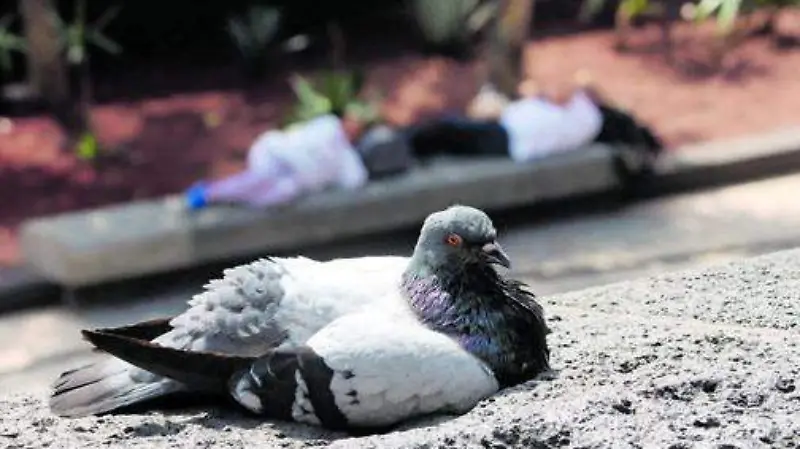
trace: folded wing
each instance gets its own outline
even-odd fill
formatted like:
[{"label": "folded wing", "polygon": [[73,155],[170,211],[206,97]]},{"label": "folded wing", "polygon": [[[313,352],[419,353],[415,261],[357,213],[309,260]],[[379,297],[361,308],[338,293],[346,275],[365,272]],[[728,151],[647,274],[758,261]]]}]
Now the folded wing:
[{"label": "folded wing", "polygon": [[407,316],[371,311],[349,315],[336,320],[313,336],[306,345],[271,350],[260,357],[243,357],[211,352],[196,352],[163,347],[153,343],[111,333],[88,331],[84,334],[96,347],[151,373],[193,387],[230,396],[251,412],[273,418],[308,423],[338,430],[362,428],[385,428],[412,417],[434,413],[463,413],[499,389],[496,379],[484,363],[467,352],[447,336],[431,331]]},{"label": "folded wing", "polygon": [[[265,259],[226,270],[222,278],[210,282],[202,292],[189,301],[189,308],[177,317],[113,329],[104,332],[151,341],[161,347],[193,351],[208,351],[239,356],[261,355],[273,348],[302,345],[309,337],[338,317],[359,309],[394,290],[407,259],[402,257],[376,257],[341,259],[324,262],[298,257]],[[151,373],[109,356],[98,362],[65,372],[56,381],[50,401],[50,409],[58,415],[75,417],[103,413],[165,395],[190,390],[186,384]]]},{"label": "folded wing", "polygon": [[[429,330],[411,318],[396,314],[365,312],[341,317],[313,336],[304,347],[292,350],[294,358],[291,363],[273,364],[271,355],[261,359],[250,368],[235,375],[231,382],[232,396],[250,411],[338,429],[388,426],[412,417],[437,412],[462,413],[472,408],[479,401],[497,391],[498,383],[486,365],[463,349],[449,337]],[[274,401],[282,395],[275,391],[274,385],[288,385],[292,390],[283,392],[281,403],[284,409],[274,410]]]}]

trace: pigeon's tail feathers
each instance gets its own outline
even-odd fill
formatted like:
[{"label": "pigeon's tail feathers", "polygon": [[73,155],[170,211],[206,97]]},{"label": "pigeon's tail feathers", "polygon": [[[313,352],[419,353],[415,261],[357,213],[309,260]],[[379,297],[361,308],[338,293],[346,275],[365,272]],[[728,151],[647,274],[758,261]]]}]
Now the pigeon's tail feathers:
[{"label": "pigeon's tail feathers", "polygon": [[144,340],[152,340],[169,332],[173,329],[170,323],[174,317],[159,318],[141,322],[131,325],[113,328],[98,329],[99,332],[108,333]]},{"label": "pigeon's tail feathers", "polygon": [[193,352],[161,346],[151,342],[105,332],[91,331],[83,331],[84,337],[99,349],[150,373],[167,378],[182,385],[191,390],[212,393],[226,393],[229,379],[238,371],[249,366],[256,358],[227,355],[210,352]]},{"label": "pigeon's tail feathers", "polygon": [[109,359],[65,372],[55,381],[49,403],[50,410],[56,415],[66,417],[80,417],[105,413],[162,396],[178,390],[182,387],[178,383],[163,379],[152,382],[138,382],[131,377],[131,366],[118,360]]}]

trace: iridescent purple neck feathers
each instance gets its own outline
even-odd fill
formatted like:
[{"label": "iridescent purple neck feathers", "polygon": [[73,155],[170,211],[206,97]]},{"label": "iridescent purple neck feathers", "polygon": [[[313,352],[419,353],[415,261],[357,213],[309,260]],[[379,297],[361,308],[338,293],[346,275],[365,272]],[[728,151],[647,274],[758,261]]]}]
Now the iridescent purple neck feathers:
[{"label": "iridescent purple neck feathers", "polygon": [[533,295],[522,289],[518,282],[503,280],[491,266],[465,265],[458,271],[443,273],[435,273],[429,268],[412,264],[404,274],[401,285],[411,307],[421,321],[432,329],[447,335],[459,342],[463,348],[484,361],[492,369],[501,385],[506,386],[526,381],[548,368],[549,351],[546,342],[547,329],[540,306],[533,300]]}]

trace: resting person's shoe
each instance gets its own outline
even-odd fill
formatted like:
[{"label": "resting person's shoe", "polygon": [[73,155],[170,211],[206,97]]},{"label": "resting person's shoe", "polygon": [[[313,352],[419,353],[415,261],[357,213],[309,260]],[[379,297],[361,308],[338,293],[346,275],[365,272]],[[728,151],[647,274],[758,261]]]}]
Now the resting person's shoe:
[{"label": "resting person's shoe", "polygon": [[207,186],[205,182],[198,182],[189,188],[184,194],[185,203],[190,210],[196,210],[204,208],[208,204],[207,191]]}]

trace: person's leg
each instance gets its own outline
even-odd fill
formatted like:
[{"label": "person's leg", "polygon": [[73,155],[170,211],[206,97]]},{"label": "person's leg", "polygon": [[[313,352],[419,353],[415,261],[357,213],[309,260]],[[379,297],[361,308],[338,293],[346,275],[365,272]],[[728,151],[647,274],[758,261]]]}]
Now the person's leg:
[{"label": "person's leg", "polygon": [[414,155],[421,158],[443,154],[462,156],[486,155],[507,156],[508,152],[508,138],[504,129],[498,122],[491,120],[478,120],[457,116],[446,116],[417,126],[408,130]]},{"label": "person's leg", "polygon": [[303,194],[302,187],[298,179],[288,174],[276,178],[270,185],[266,184],[262,185],[263,189],[257,189],[253,191],[247,202],[252,206],[261,207],[266,207],[286,204],[298,198]]},{"label": "person's leg", "polygon": [[508,136],[505,130],[499,122],[495,120],[472,120],[464,119],[454,123],[455,131],[454,135],[457,141],[457,146],[452,153],[460,155],[508,156]]},{"label": "person's leg", "polygon": [[659,138],[652,133],[649,128],[640,124],[633,115],[627,112],[613,101],[609,95],[595,81],[594,77],[590,71],[584,69],[575,73],[574,78],[576,89],[583,92],[596,104],[602,115],[602,127],[595,140],[604,143],[623,143],[646,149],[657,154],[663,146]]},{"label": "person's leg", "polygon": [[274,191],[278,182],[283,178],[276,175],[267,175],[251,170],[245,170],[222,179],[211,182],[205,184],[204,191],[205,202],[210,203],[232,203],[259,204],[271,201],[276,194]]}]

